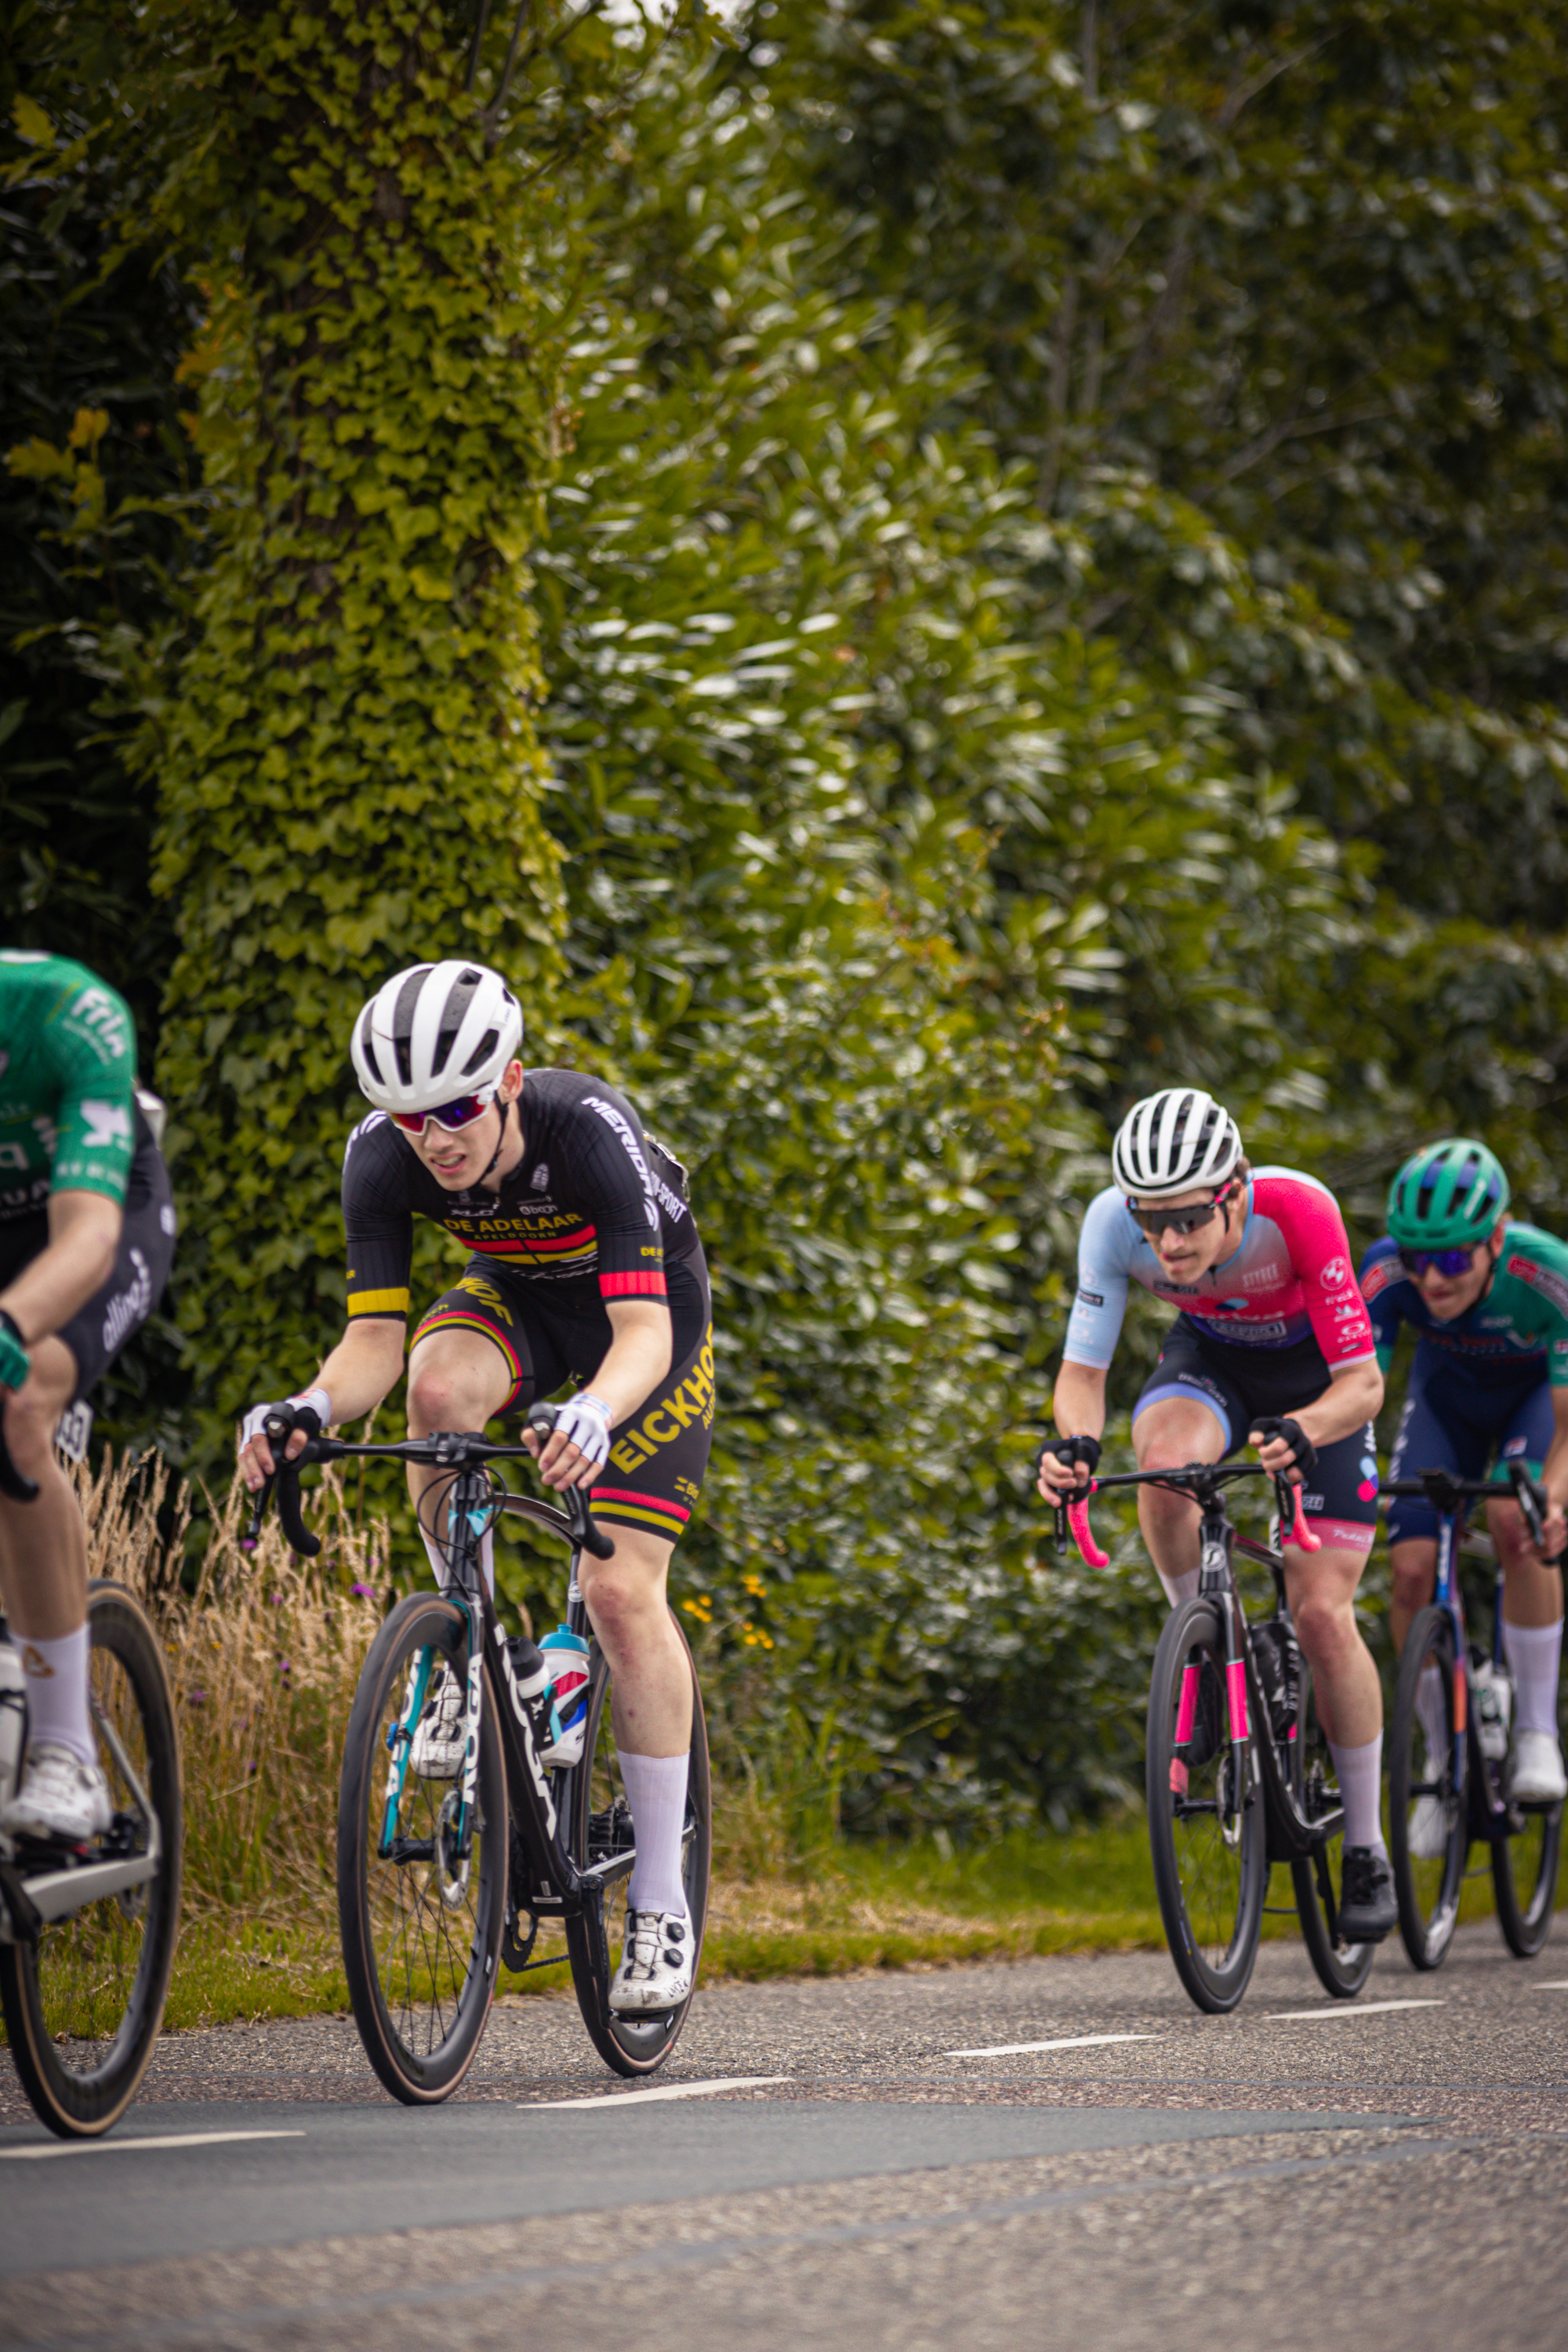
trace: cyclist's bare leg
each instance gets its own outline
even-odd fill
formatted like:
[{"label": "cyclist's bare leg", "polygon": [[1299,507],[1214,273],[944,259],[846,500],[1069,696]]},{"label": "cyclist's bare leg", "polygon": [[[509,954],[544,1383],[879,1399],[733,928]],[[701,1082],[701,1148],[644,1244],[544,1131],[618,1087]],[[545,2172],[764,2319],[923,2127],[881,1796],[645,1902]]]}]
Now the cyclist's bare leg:
[{"label": "cyclist's bare leg", "polygon": [[596,1638],[609,1665],[613,1681],[613,1719],[617,1748],[650,1758],[685,1755],[689,1749],[692,1724],[692,1688],[689,1664],[667,1608],[667,1585],[673,1544],[647,1531],[615,1523],[606,1528],[616,1548],[609,1561],[583,1555],[579,1570],[584,1596]]},{"label": "cyclist's bare leg", "polygon": [[30,1373],[23,1388],[7,1399],[5,1415],[5,1441],[17,1469],[38,1485],[37,1499],[24,1504],[0,1497],[0,1593],[12,1631],[45,1642],[73,1634],[86,1621],[87,1566],[85,1529],[72,1485],[53,1449],[54,1430],[75,1391],[78,1366],[65,1342],[52,1335],[32,1347]]},{"label": "cyclist's bare leg", "polygon": [[[498,1347],[478,1330],[437,1328],[418,1340],[410,1358],[407,1399],[409,1436],[421,1437],[446,1431],[481,1431],[502,1411],[513,1384],[513,1372]],[[427,1486],[450,1484],[450,1473],[407,1465],[408,1486],[416,1511]]]},{"label": "cyclist's bare leg", "polygon": [[1396,1653],[1403,1651],[1405,1641],[1416,1613],[1432,1601],[1436,1588],[1437,1545],[1435,1538],[1409,1538],[1390,1546],[1391,1585],[1388,1622]]},{"label": "cyclist's bare leg", "polygon": [[[1226,1435],[1215,1413],[1199,1401],[1172,1398],[1150,1405],[1135,1419],[1131,1435],[1140,1469],[1179,1468],[1194,1462],[1218,1462],[1226,1452]],[[1189,1497],[1154,1488],[1138,1489],[1138,1510],[1142,1537],[1158,1570],[1173,1588],[1183,1576],[1195,1576],[1200,1567],[1200,1512]]]},{"label": "cyclist's bare leg", "polygon": [[1553,1626],[1563,1615],[1562,1561],[1543,1561],[1533,1549],[1517,1504],[1508,1500],[1487,1506],[1488,1525],[1505,1579],[1504,1615],[1507,1622],[1523,1629]]},{"label": "cyclist's bare leg", "polygon": [[1327,1738],[1338,1748],[1357,1749],[1378,1738],[1383,1728],[1382,1693],[1377,1670],[1354,1620],[1354,1596],[1366,1563],[1366,1553],[1344,1548],[1326,1548],[1311,1555],[1287,1542],[1283,1553],[1288,1598],[1301,1647],[1311,1667],[1319,1717]]}]

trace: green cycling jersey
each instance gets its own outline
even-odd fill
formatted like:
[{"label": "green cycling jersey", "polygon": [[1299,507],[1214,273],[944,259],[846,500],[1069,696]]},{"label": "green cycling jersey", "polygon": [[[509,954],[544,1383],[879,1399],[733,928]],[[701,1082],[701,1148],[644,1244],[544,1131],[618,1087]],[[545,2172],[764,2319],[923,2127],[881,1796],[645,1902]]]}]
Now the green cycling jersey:
[{"label": "green cycling jersey", "polygon": [[69,959],[20,950],[0,950],[0,1222],[38,1213],[53,1191],[85,1190],[124,1202],[136,1148],[135,1034],[132,1013],[122,999],[86,967]]},{"label": "green cycling jersey", "polygon": [[1388,1370],[1401,1322],[1411,1324],[1420,1345],[1469,1379],[1489,1386],[1535,1371],[1556,1386],[1568,1386],[1568,1246],[1552,1235],[1527,1223],[1509,1221],[1493,1277],[1482,1297],[1466,1311],[1446,1322],[1435,1317],[1405,1269],[1397,1244],[1388,1236],[1371,1245],[1361,1265],[1361,1288],[1371,1318],[1380,1367]]}]

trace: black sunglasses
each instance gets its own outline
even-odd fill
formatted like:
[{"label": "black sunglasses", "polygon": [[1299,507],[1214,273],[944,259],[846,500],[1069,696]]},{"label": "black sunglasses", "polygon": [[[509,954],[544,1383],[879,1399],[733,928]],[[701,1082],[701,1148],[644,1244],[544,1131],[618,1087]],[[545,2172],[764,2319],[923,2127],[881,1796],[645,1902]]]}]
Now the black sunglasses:
[{"label": "black sunglasses", "polygon": [[1208,1202],[1179,1209],[1160,1207],[1143,1208],[1128,1200],[1127,1206],[1133,1220],[1146,1234],[1156,1236],[1166,1229],[1184,1236],[1208,1223],[1235,1195],[1237,1185],[1231,1181]]}]

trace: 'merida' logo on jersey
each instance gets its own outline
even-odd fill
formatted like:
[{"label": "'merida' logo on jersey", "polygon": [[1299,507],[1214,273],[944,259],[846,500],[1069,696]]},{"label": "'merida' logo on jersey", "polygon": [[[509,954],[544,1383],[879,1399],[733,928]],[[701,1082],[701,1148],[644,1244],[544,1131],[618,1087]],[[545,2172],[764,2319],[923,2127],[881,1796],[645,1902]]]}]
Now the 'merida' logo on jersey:
[{"label": "'merida' logo on jersey", "polygon": [[585,1098],[587,1108],[593,1110],[611,1127],[622,1143],[639,1178],[645,1192],[645,1213],[651,1229],[658,1230],[658,1213],[654,1179],[629,1124],[615,1107],[600,1097],[590,1097]]}]

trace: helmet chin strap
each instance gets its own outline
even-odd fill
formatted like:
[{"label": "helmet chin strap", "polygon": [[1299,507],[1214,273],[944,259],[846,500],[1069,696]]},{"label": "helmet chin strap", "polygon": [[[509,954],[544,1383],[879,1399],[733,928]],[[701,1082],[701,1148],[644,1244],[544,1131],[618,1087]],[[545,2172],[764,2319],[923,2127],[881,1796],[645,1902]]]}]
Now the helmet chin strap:
[{"label": "helmet chin strap", "polygon": [[500,1105],[500,1121],[497,1145],[490,1160],[477,1182],[482,1185],[495,1170],[505,1144],[507,1134],[508,1114],[514,1099],[503,1100]]}]

